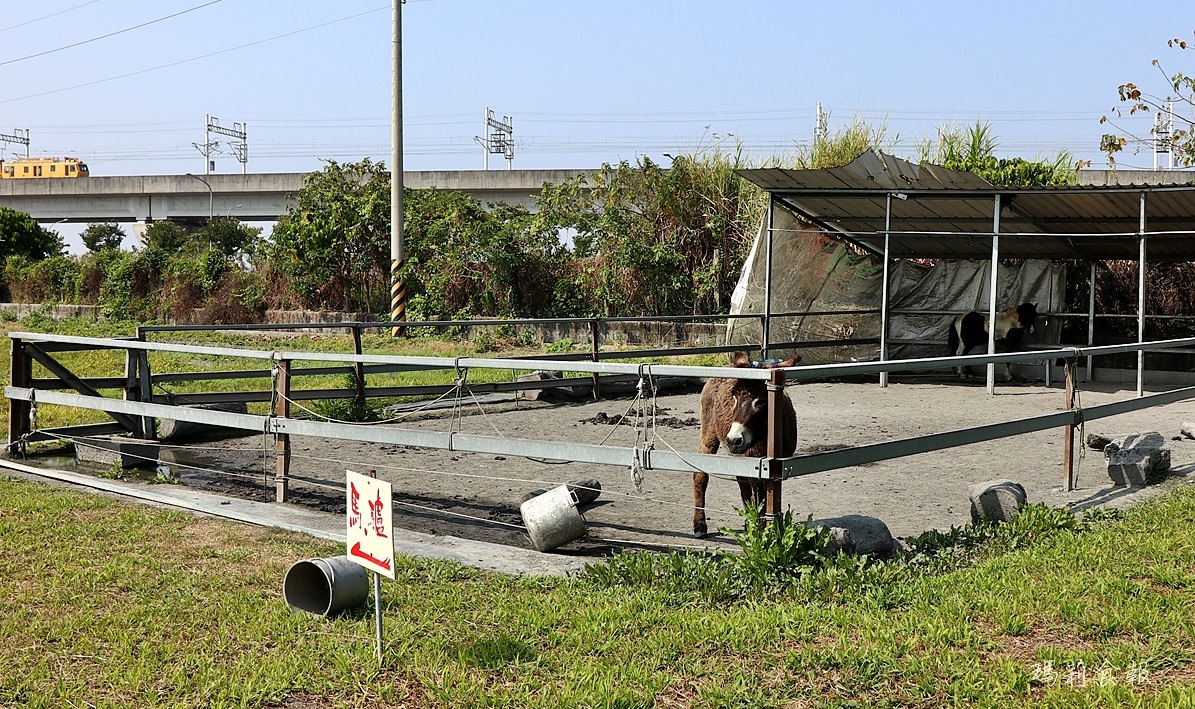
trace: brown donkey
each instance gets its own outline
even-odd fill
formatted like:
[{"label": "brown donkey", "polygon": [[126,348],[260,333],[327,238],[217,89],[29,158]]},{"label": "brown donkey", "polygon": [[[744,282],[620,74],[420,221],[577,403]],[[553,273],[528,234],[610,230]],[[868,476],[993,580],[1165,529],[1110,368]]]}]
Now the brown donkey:
[{"label": "brown donkey", "polygon": [[[767,432],[768,406],[767,383],[760,380],[712,378],[705,383],[700,398],[700,431],[699,452],[714,454],[722,444],[730,454],[752,457],[765,457],[767,453]],[[787,394],[781,392],[779,456],[792,456],[797,446],[797,424],[793,406]],[[707,535],[706,498],[709,475],[703,472],[693,473],[694,514],[693,531],[696,537]],[[747,478],[737,478],[743,503],[762,504],[764,497],[764,482]],[[767,369],[795,366],[800,360],[799,355],[779,362],[755,365]],[[733,367],[753,367],[745,352],[735,352],[730,359]]]}]

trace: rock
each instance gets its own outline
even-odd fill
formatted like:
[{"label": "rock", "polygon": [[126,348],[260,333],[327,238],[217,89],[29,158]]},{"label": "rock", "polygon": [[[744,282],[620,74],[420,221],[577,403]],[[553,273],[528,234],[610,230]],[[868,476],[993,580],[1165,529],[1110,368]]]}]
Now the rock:
[{"label": "rock", "polygon": [[1165,477],[1170,468],[1171,454],[1162,435],[1158,432],[1136,433],[1109,442],[1104,449],[1109,477],[1115,485],[1135,487],[1148,485]]},{"label": "rock", "polygon": [[[223,438],[237,437],[244,436],[250,432],[246,430],[208,424],[162,418],[157,429],[158,440],[176,442],[196,440],[217,440]],[[244,414],[247,413],[247,404],[243,402],[223,402],[225,403],[201,404],[186,407]]]},{"label": "rock", "polygon": [[570,482],[567,485],[569,490],[575,494],[578,500],[578,506],[584,506],[590,504],[595,501],[600,494],[601,490],[601,482],[595,479],[589,478]]},{"label": "rock", "polygon": [[[578,507],[583,507],[595,501],[601,492],[601,482],[595,479],[589,478],[567,483],[568,490],[576,495],[578,502]],[[524,495],[520,501],[520,505],[525,502],[547,492],[547,489],[535,489]]]},{"label": "rock", "polygon": [[1180,428],[1180,434],[1184,437],[1190,439],[1195,439],[1195,422],[1184,421]]},{"label": "rock", "polygon": [[838,517],[814,520],[808,523],[812,527],[824,527],[830,529],[831,541],[826,551],[830,556],[841,552],[865,555],[886,555],[895,549],[895,541],[887,525],[878,518],[862,515],[846,515]]},{"label": "rock", "polygon": [[[518,376],[517,381],[521,383],[530,382],[543,381],[562,378],[563,373],[558,371],[549,371],[538,370]],[[551,398],[552,388],[533,388],[516,391],[516,398],[529,401],[548,400]]]},{"label": "rock", "polygon": [[1009,522],[1027,501],[1026,491],[1020,483],[1005,478],[972,484],[969,489],[971,504],[971,517],[973,522],[984,520],[999,522]]},{"label": "rock", "polygon": [[1108,444],[1114,440],[1114,437],[1092,433],[1087,434],[1085,443],[1089,449],[1103,451]]},{"label": "rock", "polygon": [[[588,383],[563,386],[547,386],[540,388],[523,389],[516,392],[516,398],[531,401],[560,402],[569,402],[592,397],[592,384]],[[520,375],[516,380],[520,382],[530,382],[556,380],[563,379],[563,372],[557,371],[544,371],[538,370],[528,374]]]}]

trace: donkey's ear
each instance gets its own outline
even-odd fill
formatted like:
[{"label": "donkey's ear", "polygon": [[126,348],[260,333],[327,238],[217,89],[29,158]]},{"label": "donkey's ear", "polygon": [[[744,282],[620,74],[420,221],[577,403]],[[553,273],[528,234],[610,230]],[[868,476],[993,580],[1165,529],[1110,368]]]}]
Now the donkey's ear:
[{"label": "donkey's ear", "polygon": [[734,352],[731,357],[731,365],[737,367],[749,367],[751,363],[749,357],[743,352]]}]

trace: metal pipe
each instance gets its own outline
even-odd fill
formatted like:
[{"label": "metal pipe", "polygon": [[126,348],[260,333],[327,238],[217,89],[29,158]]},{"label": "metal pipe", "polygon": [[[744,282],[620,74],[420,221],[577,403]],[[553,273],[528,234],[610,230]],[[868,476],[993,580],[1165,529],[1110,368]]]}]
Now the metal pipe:
[{"label": "metal pipe", "polygon": [[[1146,265],[1147,242],[1146,231],[1146,208],[1147,202],[1146,191],[1141,191],[1140,196],[1139,219],[1139,273],[1138,296],[1138,344],[1144,342],[1145,325]],[[1143,350],[1139,350],[1137,366],[1137,393],[1138,397],[1144,396],[1144,368],[1145,354]]]},{"label": "metal pipe", "polygon": [[[1087,329],[1087,345],[1092,346],[1094,342],[1095,297],[1097,272],[1096,267],[1096,262],[1092,261],[1090,265],[1089,296],[1089,303]],[[1093,381],[1093,357],[1089,355],[1086,358],[1086,381]]]},{"label": "metal pipe", "polygon": [[[988,355],[995,355],[995,327],[997,308],[997,297],[999,258],[999,243],[1001,200],[1001,195],[997,194],[994,201],[993,229],[992,240],[992,251],[990,269],[989,307],[988,332]],[[986,387],[988,395],[995,395],[995,363],[990,361],[987,365],[987,380]]]},{"label": "metal pipe", "polygon": [[772,244],[774,221],[774,197],[769,193],[766,215],[765,268],[765,280],[764,309],[762,325],[761,359],[767,360],[769,356],[771,309]]},{"label": "metal pipe", "polygon": [[[888,358],[889,295],[890,241],[891,231],[892,193],[886,194],[882,281],[881,309],[880,346],[880,361],[885,362]],[[881,388],[886,388],[888,384],[889,373],[885,371],[880,373],[879,382]]]}]

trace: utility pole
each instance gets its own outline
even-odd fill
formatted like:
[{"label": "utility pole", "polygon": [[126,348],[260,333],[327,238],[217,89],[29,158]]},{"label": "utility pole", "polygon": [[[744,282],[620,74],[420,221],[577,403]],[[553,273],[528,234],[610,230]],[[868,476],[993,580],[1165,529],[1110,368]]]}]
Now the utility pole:
[{"label": "utility pole", "polygon": [[[405,259],[404,238],[403,187],[402,98],[401,7],[403,0],[392,0],[393,27],[392,32],[392,109],[391,113],[392,133],[391,158],[391,321],[396,322],[406,322],[406,288],[401,273]],[[405,328],[401,326],[392,326],[392,338],[404,335]]]},{"label": "utility pole", "polygon": [[209,133],[214,133],[238,139],[230,144],[233,154],[242,165],[242,174],[246,174],[247,164],[247,124],[234,121],[233,128],[227,128],[219,125],[219,118],[209,115],[207,119],[206,128]]},{"label": "utility pole", "polygon": [[209,175],[214,168],[214,162],[210,159],[211,155],[219,150],[219,142],[211,139],[213,133],[230,137],[235,139],[230,145],[233,155],[242,164],[242,174],[246,174],[248,153],[247,148],[247,124],[234,121],[233,128],[229,128],[219,125],[219,118],[205,113],[205,138],[203,144],[197,143],[192,144],[205,157],[205,175]]},{"label": "utility pole", "polygon": [[475,136],[475,141],[483,146],[483,170],[488,170],[488,157],[490,153],[503,155],[508,160],[508,170],[512,169],[514,153],[513,130],[513,119],[509,116],[503,116],[501,121],[495,119],[493,110],[486,106],[484,116],[484,136]]},{"label": "utility pole", "polygon": [[29,158],[30,154],[29,150],[30,146],[29,129],[13,129],[12,135],[0,134],[0,142],[6,143],[11,143],[25,146],[25,157]]},{"label": "utility pole", "polygon": [[1163,110],[1155,115],[1154,127],[1150,130],[1154,137],[1153,166],[1154,170],[1159,170],[1159,154],[1166,154],[1168,159],[1167,169],[1173,169],[1173,159],[1174,155],[1172,146],[1173,124],[1173,105],[1170,100],[1163,103]]},{"label": "utility pole", "polygon": [[827,118],[826,114],[823,110],[821,102],[816,102],[816,108],[814,134],[814,142],[815,146],[821,142],[825,141],[828,133]]},{"label": "utility pole", "polygon": [[204,143],[193,143],[193,146],[204,156],[205,170],[204,175],[209,175],[214,167],[213,161],[210,160],[212,153],[218,149],[219,145],[218,141],[211,141],[210,129],[212,116],[205,114],[204,131]]}]

